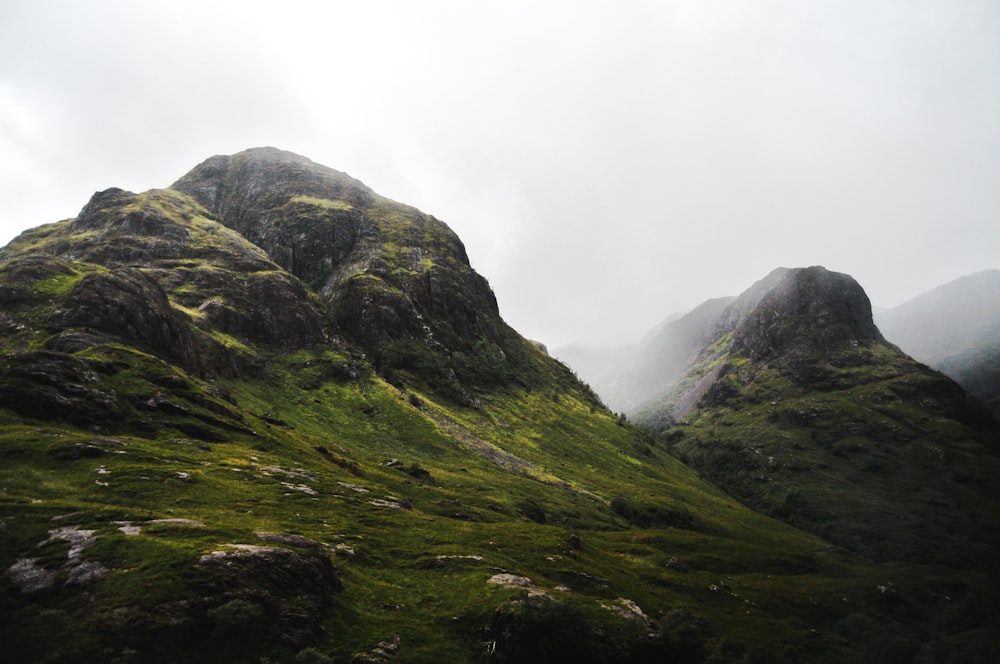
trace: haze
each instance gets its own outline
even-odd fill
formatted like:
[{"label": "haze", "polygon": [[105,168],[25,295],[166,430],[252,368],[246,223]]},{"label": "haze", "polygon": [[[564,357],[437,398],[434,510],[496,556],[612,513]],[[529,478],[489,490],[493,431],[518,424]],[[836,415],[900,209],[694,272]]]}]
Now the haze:
[{"label": "haze", "polygon": [[876,305],[894,305],[958,276],[998,265],[1000,199],[1000,3],[990,0],[579,2],[172,2],[59,2],[7,0],[0,5],[0,245],[26,228],[74,216],[94,192],[114,185],[135,191],[167,186],[206,157],[268,144],[292,151],[357,177],[380,193],[438,216],[462,236],[474,267],[491,281],[505,319],[524,334],[553,346],[622,344],[636,339],[670,313],[686,311],[708,298],[736,294],[778,266],[822,265],[857,277]]}]

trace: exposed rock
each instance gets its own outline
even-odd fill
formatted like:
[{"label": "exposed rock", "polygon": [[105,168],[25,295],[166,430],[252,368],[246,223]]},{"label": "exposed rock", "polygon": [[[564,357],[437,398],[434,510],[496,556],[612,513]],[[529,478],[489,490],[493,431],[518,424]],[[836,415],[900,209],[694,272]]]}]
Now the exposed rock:
[{"label": "exposed rock", "polygon": [[389,660],[398,654],[401,643],[401,636],[397,634],[390,639],[379,643],[369,653],[359,653],[354,655],[351,660],[352,664],[379,664]]},{"label": "exposed rock", "polygon": [[534,582],[529,578],[508,573],[499,573],[489,578],[486,583],[518,588],[530,588],[534,587]]},{"label": "exposed rock", "polygon": [[57,572],[41,566],[36,558],[20,558],[11,567],[6,570],[5,575],[10,583],[17,592],[24,594],[36,592],[50,588],[54,585]]},{"label": "exposed rock", "polygon": [[[828,271],[820,266],[781,271],[777,284],[765,291],[760,299],[735,325],[731,349],[735,352],[745,354],[756,362],[781,355],[793,361],[810,361],[814,356],[852,344],[869,343],[884,340],[873,322],[870,301],[861,286],[850,276]],[[747,303],[742,295],[730,308],[739,309]],[[758,293],[750,293],[755,300]]]},{"label": "exposed rock", "polygon": [[526,577],[515,575],[508,573],[499,573],[487,580],[487,583],[512,588],[526,590],[529,597],[533,597],[552,598],[549,591],[536,586],[532,580]]},{"label": "exposed rock", "polygon": [[105,576],[107,570],[100,562],[94,561],[87,561],[70,568],[69,574],[65,585],[69,586],[86,585]]},{"label": "exposed rock", "polygon": [[281,628],[283,641],[290,646],[301,648],[314,644],[319,636],[323,618],[330,605],[332,595],[341,588],[339,574],[326,555],[313,552],[306,554],[284,548],[231,543],[225,550],[218,550],[202,556],[198,564],[213,575],[207,586],[208,595],[217,606],[235,599],[249,600],[264,606],[266,612]]},{"label": "exposed rock", "polygon": [[280,482],[281,486],[291,490],[301,492],[310,495],[314,496],[318,495],[318,492],[307,485],[303,484],[295,484],[287,482]]},{"label": "exposed rock", "polygon": [[[510,379],[507,364],[526,361],[528,345],[502,322],[490,285],[470,267],[464,245],[444,223],[415,209],[379,197],[359,181],[294,154],[270,148],[259,148],[234,155],[211,157],[175,183],[172,187],[193,197],[221,222],[266,251],[270,258],[319,294],[338,328],[363,346],[376,363],[376,368],[384,371],[420,365],[427,380],[458,400],[473,400],[463,383],[501,383]],[[199,305],[210,323],[230,330],[245,309],[225,299],[208,298]],[[274,312],[278,331],[288,331],[289,312]],[[305,330],[314,329],[311,317],[298,314]]]},{"label": "exposed rock", "polygon": [[162,519],[154,519],[146,522],[147,525],[163,525],[200,528],[206,525],[200,521],[182,518],[164,518]]},{"label": "exposed rock", "polygon": [[262,531],[256,531],[257,537],[265,541],[276,543],[285,544],[299,548],[311,549],[317,551],[324,551],[325,547],[321,543],[306,537],[300,535],[289,533],[282,533]]},{"label": "exposed rock", "polygon": [[266,475],[277,474],[296,479],[302,479],[315,482],[318,478],[314,473],[300,470],[288,469],[278,466],[272,465],[264,466],[259,469],[262,475]]},{"label": "exposed rock", "polygon": [[68,526],[49,531],[49,542],[58,540],[66,541],[71,545],[67,555],[70,562],[75,561],[85,549],[93,544],[98,540],[95,536],[96,530],[91,530],[81,529],[80,526]]},{"label": "exposed rock", "polygon": [[130,522],[126,521],[124,522],[116,522],[121,524],[118,529],[119,531],[128,536],[138,536],[141,532],[141,526],[133,526]]},{"label": "exposed rock", "polygon": [[52,317],[51,324],[58,328],[85,328],[98,335],[94,339],[101,339],[101,332],[105,335],[104,342],[114,341],[130,344],[174,360],[192,372],[204,374],[209,370],[202,349],[212,344],[204,338],[198,342],[192,329],[178,313],[173,310],[162,286],[154,279],[139,269],[124,268],[113,272],[87,275],[77,284],[60,309]]},{"label": "exposed rock", "polygon": [[618,598],[612,603],[602,603],[601,606],[628,620],[633,620],[641,623],[647,628],[651,626],[651,621],[635,602],[626,598]]},{"label": "exposed rock", "polygon": [[180,258],[185,251],[191,233],[184,222],[191,220],[192,211],[186,210],[166,192],[150,192],[140,195],[113,188],[95,194],[70,225],[68,231],[76,236],[76,241],[66,241],[56,246],[57,253],[91,262],[117,266],[122,266],[159,260]]},{"label": "exposed rock", "polygon": [[369,501],[369,504],[379,507],[385,507],[393,509],[399,509],[404,508],[402,504],[398,502],[390,500],[378,499],[373,499]]},{"label": "exposed rock", "polygon": [[117,399],[115,394],[98,390],[92,386],[100,379],[88,363],[65,354],[47,351],[33,351],[0,358],[0,404],[30,417],[50,418],[54,413],[64,420],[87,425],[101,425],[108,421]]},{"label": "exposed rock", "polygon": [[[4,266],[2,271],[8,284],[29,286],[46,279],[63,276],[74,276],[79,274],[69,261],[51,256],[35,255],[18,256]],[[9,299],[5,303],[14,303],[30,297],[27,289],[7,286]]]}]

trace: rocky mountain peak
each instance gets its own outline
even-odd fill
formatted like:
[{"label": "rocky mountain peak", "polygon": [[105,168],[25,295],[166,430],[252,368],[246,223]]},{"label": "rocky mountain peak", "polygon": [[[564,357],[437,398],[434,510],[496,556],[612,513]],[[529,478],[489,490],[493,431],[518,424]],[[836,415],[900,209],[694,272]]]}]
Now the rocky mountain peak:
[{"label": "rocky mountain peak", "polygon": [[248,207],[257,207],[263,202],[274,204],[282,203],[296,195],[303,195],[336,200],[344,200],[357,205],[369,205],[375,196],[374,192],[362,183],[344,173],[316,163],[298,154],[271,147],[260,147],[229,155],[216,155],[204,161],[174,183],[171,188],[188,194],[211,211],[226,218],[237,217]]},{"label": "rocky mountain peak", "polygon": [[[830,271],[820,266],[806,268],[780,269],[761,282],[766,288],[749,290],[730,307],[745,310],[733,328],[732,350],[757,362],[781,356],[794,357],[819,355],[851,345],[864,344],[883,340],[873,321],[870,301],[861,286],[849,275]],[[747,308],[748,300],[755,300],[754,306]]]}]

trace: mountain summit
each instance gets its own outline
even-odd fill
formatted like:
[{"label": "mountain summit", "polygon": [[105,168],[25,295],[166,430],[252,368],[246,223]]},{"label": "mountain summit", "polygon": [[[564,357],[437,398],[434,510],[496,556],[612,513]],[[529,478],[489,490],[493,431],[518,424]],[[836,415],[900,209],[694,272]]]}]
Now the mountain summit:
[{"label": "mountain summit", "polygon": [[779,358],[791,364],[814,364],[817,355],[834,352],[847,345],[852,346],[884,341],[873,322],[870,301],[861,286],[850,276],[817,267],[777,270],[739,297],[723,315],[719,329],[721,333],[733,332],[731,350],[755,361],[766,361]]},{"label": "mountain summit", "polygon": [[190,195],[224,224],[267,252],[269,257],[319,295],[337,328],[363,344],[381,369],[410,371],[461,398],[472,399],[470,389],[509,380],[506,367],[532,362],[522,340],[501,320],[494,295],[486,281],[471,268],[463,243],[445,224],[431,216],[379,196],[357,180],[294,154],[267,147],[232,155],[211,157],[174,183],[171,188]]}]

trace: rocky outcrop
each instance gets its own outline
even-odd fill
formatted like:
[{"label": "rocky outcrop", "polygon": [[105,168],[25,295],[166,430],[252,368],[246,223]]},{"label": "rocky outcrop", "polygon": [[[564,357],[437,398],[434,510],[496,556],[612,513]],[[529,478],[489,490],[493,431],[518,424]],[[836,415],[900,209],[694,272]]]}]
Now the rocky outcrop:
[{"label": "rocky outcrop", "polygon": [[[471,403],[467,387],[506,381],[512,367],[537,352],[503,323],[490,285],[471,268],[463,243],[446,224],[413,208],[380,197],[355,179],[299,156],[271,148],[259,148],[228,156],[211,157],[175,183],[173,188],[192,197],[220,222],[265,250],[270,258],[321,298],[330,325],[362,346],[382,372],[417,371],[437,388]],[[227,331],[245,325],[239,314],[249,308],[216,297],[198,305],[209,323]],[[258,301],[251,308],[256,312],[267,311]],[[302,329],[316,329],[308,319]],[[313,339],[308,333],[300,342]]]},{"label": "rocky outcrop", "polygon": [[[771,288],[767,289],[746,313],[735,320],[731,350],[755,361],[784,357],[793,362],[806,362],[811,358],[848,345],[884,341],[872,320],[871,303],[861,286],[850,276],[829,271],[820,266],[782,271],[774,276],[779,277]],[[741,297],[731,307],[738,311],[746,305],[748,299],[757,299],[755,292],[749,297]]]},{"label": "rocky outcrop", "polygon": [[718,370],[706,378],[707,368],[697,380],[679,385],[696,365],[706,367],[718,353],[731,351],[762,361],[778,358],[799,368],[801,378],[807,379],[818,356],[846,345],[881,341],[881,336],[872,322],[871,306],[865,293],[853,278],[817,266],[806,268],[777,268],[738,296],[708,300],[687,314],[669,318],[645,336],[637,345],[617,352],[589,353],[574,348],[559,353],[595,388],[612,408],[647,419],[651,411],[668,412],[670,422],[690,412],[718,374]]},{"label": "rocky outcrop", "polygon": [[65,353],[39,350],[0,357],[0,406],[30,418],[44,419],[57,419],[99,430],[116,422],[120,404],[120,395],[100,384],[100,377],[89,363]]},{"label": "rocky outcrop", "polygon": [[206,612],[219,632],[254,628],[253,621],[266,621],[279,627],[281,641],[294,648],[303,648],[314,644],[319,638],[323,620],[335,593],[342,589],[339,574],[325,554],[312,550],[296,550],[282,547],[234,544],[225,548],[203,555],[198,565],[210,574],[206,587],[206,600],[215,605]]},{"label": "rocky outcrop", "polygon": [[374,236],[376,229],[367,219],[364,212],[376,202],[375,194],[363,184],[344,174],[292,153],[270,148],[258,148],[230,156],[215,156],[205,161],[172,185],[172,188],[190,195],[224,223],[267,252],[271,259],[317,290],[349,256],[361,238]]},{"label": "rocky outcrop", "polygon": [[124,268],[114,272],[90,274],[79,281],[60,308],[49,318],[53,329],[82,328],[96,334],[95,339],[103,338],[108,342],[125,343],[172,359],[189,370],[198,373],[206,373],[205,362],[191,327],[171,306],[164,289],[155,279],[138,269]]},{"label": "rocky outcrop", "polygon": [[323,166],[297,154],[271,147],[262,147],[227,156],[217,155],[207,159],[173,184],[171,188],[188,194],[222,218],[247,224],[242,230],[251,231],[256,221],[256,212],[270,204],[298,195],[315,197],[330,200],[341,200],[358,207],[367,207],[373,203],[376,195],[367,186],[342,172]]}]

